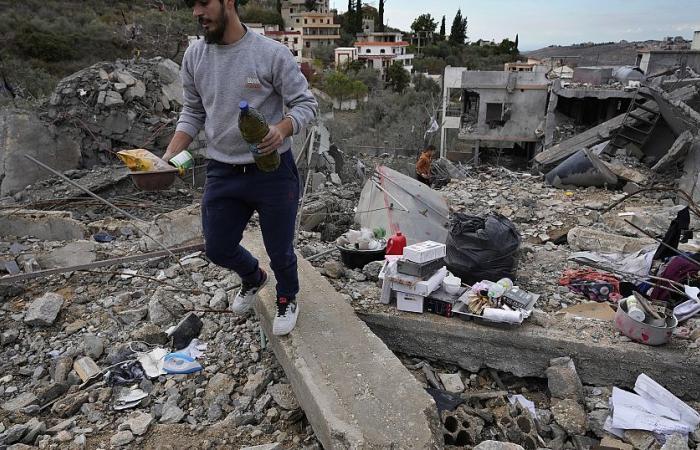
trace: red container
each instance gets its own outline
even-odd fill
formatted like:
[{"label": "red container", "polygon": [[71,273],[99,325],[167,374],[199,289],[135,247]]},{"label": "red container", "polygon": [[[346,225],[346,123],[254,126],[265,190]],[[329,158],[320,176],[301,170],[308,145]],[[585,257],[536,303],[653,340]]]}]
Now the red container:
[{"label": "red container", "polygon": [[387,243],[386,254],[389,255],[403,255],[403,251],[406,245],[406,238],[401,232],[397,232],[396,234],[389,238]]}]

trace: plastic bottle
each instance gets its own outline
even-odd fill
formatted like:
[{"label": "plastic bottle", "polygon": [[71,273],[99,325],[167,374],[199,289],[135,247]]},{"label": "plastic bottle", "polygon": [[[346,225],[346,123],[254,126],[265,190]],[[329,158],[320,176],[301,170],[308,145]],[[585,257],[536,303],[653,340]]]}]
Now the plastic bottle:
[{"label": "plastic bottle", "polygon": [[256,165],[260,171],[271,172],[276,170],[280,164],[280,155],[276,150],[268,154],[264,155],[260,154],[257,146],[269,132],[269,127],[263,115],[252,107],[250,107],[246,101],[241,101],[239,105],[240,111],[238,122],[239,129],[243,138],[250,146],[250,150],[254,157]]},{"label": "plastic bottle", "polygon": [[502,278],[496,283],[499,285],[503,287],[506,291],[512,289],[514,285],[512,280],[508,278]]},{"label": "plastic bottle", "polygon": [[633,320],[640,322],[644,322],[646,315],[642,309],[640,308],[637,299],[633,296],[631,296],[626,299],[627,313]]},{"label": "plastic bottle", "polygon": [[403,255],[403,251],[406,245],[406,237],[400,232],[398,232],[392,236],[388,239],[386,251],[386,255]]}]

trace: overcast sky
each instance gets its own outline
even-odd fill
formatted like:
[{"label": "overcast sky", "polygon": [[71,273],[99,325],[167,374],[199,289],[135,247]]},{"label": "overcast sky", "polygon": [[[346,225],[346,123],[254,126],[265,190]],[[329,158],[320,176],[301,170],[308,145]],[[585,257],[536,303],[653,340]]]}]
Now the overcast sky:
[{"label": "overcast sky", "polygon": [[[385,18],[391,26],[408,31],[415,17],[428,12],[440,23],[442,16],[446,16],[447,35],[458,7],[468,18],[468,35],[470,40],[485,39],[501,40],[506,37],[513,39],[518,32],[521,51],[533,50],[553,44],[566,45],[583,42],[636,41],[652,39],[659,40],[666,36],[682,36],[691,41],[694,30],[700,30],[700,0],[589,0],[585,1],[559,0],[385,0]],[[343,13],[347,8],[347,0],[331,0],[331,4]],[[365,0],[370,4],[378,7],[378,0]]]}]

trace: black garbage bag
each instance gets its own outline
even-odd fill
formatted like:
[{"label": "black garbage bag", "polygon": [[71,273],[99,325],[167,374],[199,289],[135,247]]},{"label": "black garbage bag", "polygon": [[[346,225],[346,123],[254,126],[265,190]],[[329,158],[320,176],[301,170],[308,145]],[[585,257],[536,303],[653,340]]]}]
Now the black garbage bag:
[{"label": "black garbage bag", "polygon": [[519,247],[521,242],[518,230],[510,220],[499,214],[493,214],[483,218],[468,215],[461,213],[455,213],[452,220],[450,232],[447,238],[446,247],[446,264],[451,273],[461,278],[463,282],[470,284],[485,280],[497,281],[502,278],[506,277],[515,281],[515,274]]}]

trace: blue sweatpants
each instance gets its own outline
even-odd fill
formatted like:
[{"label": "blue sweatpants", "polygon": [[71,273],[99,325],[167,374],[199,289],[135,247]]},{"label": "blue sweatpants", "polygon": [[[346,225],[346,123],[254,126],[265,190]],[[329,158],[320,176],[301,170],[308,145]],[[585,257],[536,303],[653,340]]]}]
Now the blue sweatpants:
[{"label": "blue sweatpants", "polygon": [[293,247],[294,230],[300,192],[299,185],[299,176],[291,150],[280,154],[281,160],[279,168],[273,172],[264,172],[257,169],[255,165],[235,166],[212,160],[208,162],[205,190],[202,202],[202,218],[206,255],[215,264],[235,271],[243,280],[255,285],[258,281],[258,260],[240,245],[243,232],[254,211],[258,212],[263,241],[277,282],[277,295],[294,299],[299,290],[296,256]]}]

